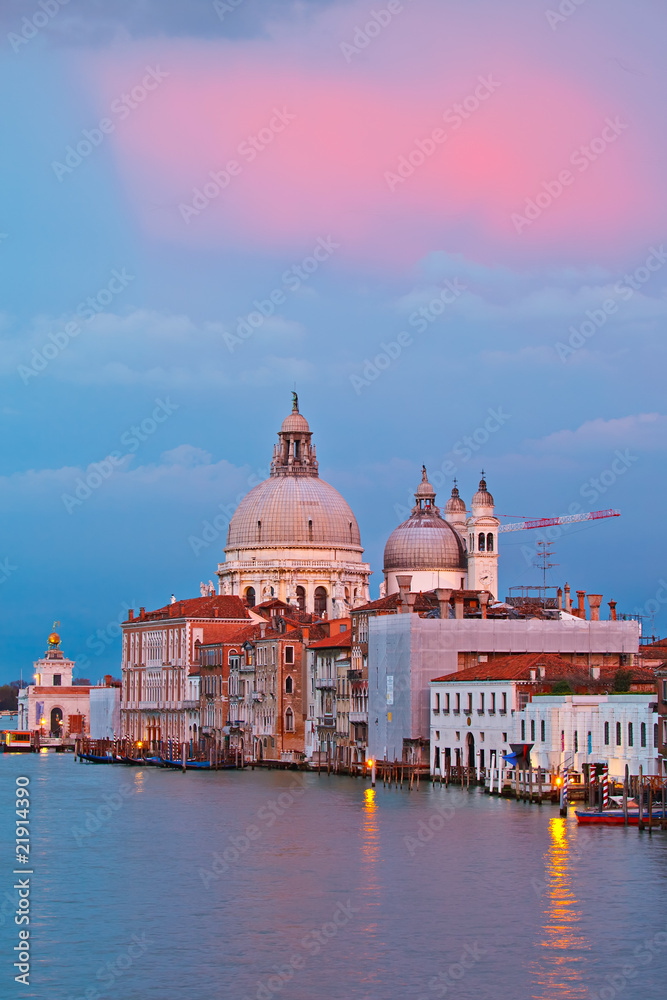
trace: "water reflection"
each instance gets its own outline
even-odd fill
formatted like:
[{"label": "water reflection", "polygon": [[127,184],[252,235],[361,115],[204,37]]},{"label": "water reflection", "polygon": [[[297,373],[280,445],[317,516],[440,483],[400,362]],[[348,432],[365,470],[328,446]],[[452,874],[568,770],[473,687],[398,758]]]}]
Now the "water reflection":
[{"label": "water reflection", "polygon": [[544,886],[541,887],[544,906],[544,919],[535,948],[540,949],[533,964],[535,980],[534,1000],[553,1000],[557,998],[582,998],[590,996],[584,981],[586,957],[591,947],[589,940],[580,930],[582,912],[575,893],[576,866],[575,861],[576,849],[571,842],[567,819],[556,817],[549,822],[550,846],[544,857],[545,865]]}]

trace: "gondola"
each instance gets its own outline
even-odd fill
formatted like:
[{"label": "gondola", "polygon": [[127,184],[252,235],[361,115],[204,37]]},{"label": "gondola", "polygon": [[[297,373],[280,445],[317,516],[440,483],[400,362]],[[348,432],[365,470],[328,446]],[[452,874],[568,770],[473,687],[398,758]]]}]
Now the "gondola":
[{"label": "gondola", "polygon": [[112,764],[118,762],[111,754],[103,756],[81,752],[79,752],[78,756],[80,760],[98,764]]}]

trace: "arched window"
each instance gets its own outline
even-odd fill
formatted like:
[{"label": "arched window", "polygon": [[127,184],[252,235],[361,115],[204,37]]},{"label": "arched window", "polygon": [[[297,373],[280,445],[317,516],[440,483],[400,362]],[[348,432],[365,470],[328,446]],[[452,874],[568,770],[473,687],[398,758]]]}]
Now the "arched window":
[{"label": "arched window", "polygon": [[544,718],[541,722],[540,727],[540,731],[541,741],[545,743],[546,737],[546,724]]},{"label": "arched window", "polygon": [[574,752],[577,753],[579,749],[578,731],[575,730],[574,735]]},{"label": "arched window", "polygon": [[313,524],[312,519],[308,519],[308,525],[309,541],[313,542]]},{"label": "arched window", "polygon": [[293,691],[293,678],[288,675],[285,681],[285,692],[291,694]]},{"label": "arched window", "polygon": [[252,587],[247,587],[245,593],[245,598],[249,607],[254,607],[256,602],[256,598],[255,589]]},{"label": "arched window", "polygon": [[300,611],[305,611],[306,594],[304,586],[297,586],[296,591],[297,604]]},{"label": "arched window", "polygon": [[57,737],[62,735],[61,731],[63,719],[63,711],[59,708],[53,708],[50,714],[50,732]]},{"label": "arched window", "polygon": [[487,533],[486,546],[488,552],[494,552],[494,537],[492,533]]},{"label": "arched window", "polygon": [[530,727],[531,735],[531,742],[535,742],[535,730],[536,732],[535,724],[535,720],[531,719]]},{"label": "arched window", "polygon": [[485,552],[485,534],[480,531],[478,539],[478,552]]},{"label": "arched window", "polygon": [[291,708],[288,707],[285,713],[285,728],[286,732],[294,732],[294,716]]},{"label": "arched window", "polygon": [[628,726],[628,747],[632,747],[634,744],[633,723],[629,721]]},{"label": "arched window", "polygon": [[314,596],[314,611],[316,615],[321,616],[325,614],[327,609],[327,593],[325,587],[320,586],[315,589]]},{"label": "arched window", "polygon": [[621,747],[622,743],[622,734],[621,723],[617,721],[616,726],[616,745]]},{"label": "arched window", "polygon": [[646,723],[642,722],[640,728],[640,744],[642,748],[646,748]]},{"label": "arched window", "polygon": [[610,743],[610,725],[607,720],[604,724],[604,743],[607,747]]},{"label": "arched window", "polygon": [[261,538],[262,524],[261,520],[257,520],[257,541],[261,543]]},{"label": "arched window", "polygon": [[525,736],[526,732],[525,725],[525,720],[521,719],[521,738],[522,742],[525,741]]}]

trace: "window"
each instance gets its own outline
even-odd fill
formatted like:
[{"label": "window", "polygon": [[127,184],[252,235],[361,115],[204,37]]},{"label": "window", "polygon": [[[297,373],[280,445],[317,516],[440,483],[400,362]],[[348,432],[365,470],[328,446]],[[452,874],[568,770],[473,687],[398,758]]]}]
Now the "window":
[{"label": "window", "polygon": [[522,742],[525,741],[526,735],[526,730],[525,721],[523,718],[521,721],[521,738]]},{"label": "window", "polygon": [[61,686],[61,679],[62,675],[58,674],[54,674],[53,677],[53,686]]},{"label": "window", "polygon": [[294,646],[285,646],[285,664],[294,664]]},{"label": "window", "polygon": [[622,734],[621,723],[617,721],[616,726],[616,745],[621,747],[622,743]]},{"label": "window", "polygon": [[288,732],[294,732],[294,716],[291,708],[287,708],[285,715],[285,730]]},{"label": "window", "polygon": [[485,694],[482,692],[480,692],[479,706],[479,710],[480,712],[484,712],[485,706]]},{"label": "window", "polygon": [[561,752],[564,752],[565,748],[565,734],[564,730],[561,730],[560,738],[561,740]]},{"label": "window", "polygon": [[542,742],[545,742],[546,738],[546,724],[544,718],[540,724],[540,737]]},{"label": "window", "polygon": [[487,533],[487,552],[494,552],[494,538],[492,533]]},{"label": "window", "polygon": [[321,617],[326,613],[327,607],[327,593],[325,587],[320,586],[315,589],[314,596],[314,608],[315,614]]},{"label": "window", "polygon": [[296,594],[297,604],[300,611],[305,611],[305,603],[306,599],[305,588],[302,586],[297,586],[296,590]]},{"label": "window", "polygon": [[248,587],[245,592],[245,596],[247,603],[249,607],[254,607],[256,599],[255,591],[253,587]]},{"label": "window", "polygon": [[455,712],[458,713],[460,712],[460,697],[461,699],[460,693],[457,692],[455,696],[456,701],[455,704]]},{"label": "window", "polygon": [[577,753],[579,749],[579,746],[578,731],[575,730],[574,735],[574,752]]},{"label": "window", "polygon": [[530,725],[531,737],[531,742],[535,742],[535,734],[536,730],[535,721],[534,719],[531,719]]},{"label": "window", "polygon": [[471,692],[470,691],[467,695],[468,700],[467,713],[470,714],[472,713],[472,706],[473,696]]},{"label": "window", "polygon": [[503,743],[507,743],[507,734],[505,731],[502,735],[502,737]]},{"label": "window", "polygon": [[628,726],[628,740],[627,742],[629,747],[632,747],[634,744],[633,723],[629,721]]},{"label": "window", "polygon": [[496,696],[495,692],[491,694],[491,706],[490,711],[494,713],[495,713],[496,705]]},{"label": "window", "polygon": [[640,746],[645,749],[646,746],[646,723],[642,722],[640,726]]},{"label": "window", "polygon": [[286,693],[293,693],[293,679],[291,676],[287,676],[285,683],[285,689]]},{"label": "window", "polygon": [[445,704],[444,711],[449,713],[450,709],[450,694],[446,692],[445,697]]},{"label": "window", "polygon": [[434,711],[436,714],[440,712],[440,697],[439,693],[436,693],[434,697]]},{"label": "window", "polygon": [[610,744],[610,724],[607,720],[604,724],[604,745],[607,746]]},{"label": "window", "polygon": [[485,534],[480,531],[478,538],[478,552],[485,552]]},{"label": "window", "polygon": [[502,713],[506,714],[507,710],[507,693],[503,692],[501,698],[502,696],[501,713]]}]

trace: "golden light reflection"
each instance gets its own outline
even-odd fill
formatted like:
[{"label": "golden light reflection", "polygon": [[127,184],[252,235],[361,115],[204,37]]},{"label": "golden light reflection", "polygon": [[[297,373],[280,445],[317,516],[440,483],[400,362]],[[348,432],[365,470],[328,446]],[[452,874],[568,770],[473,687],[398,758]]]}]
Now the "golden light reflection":
[{"label": "golden light reflection", "polygon": [[572,841],[576,838],[576,828],[564,818],[554,817],[549,822],[550,845],[544,857],[545,868],[544,883],[541,887],[541,898],[544,905],[542,931],[542,937],[536,941],[536,948],[541,950],[532,964],[535,972],[535,1000],[553,1000],[558,997],[575,999],[589,997],[589,991],[584,977],[586,956],[591,946],[589,940],[578,930],[582,914],[576,895],[577,864],[579,856]]}]

